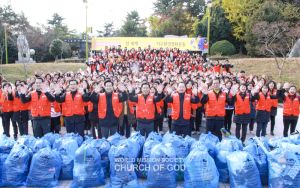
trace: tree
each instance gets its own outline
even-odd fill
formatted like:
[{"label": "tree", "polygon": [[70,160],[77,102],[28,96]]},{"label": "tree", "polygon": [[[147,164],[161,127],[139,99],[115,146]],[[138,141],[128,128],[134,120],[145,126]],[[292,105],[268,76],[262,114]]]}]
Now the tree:
[{"label": "tree", "polygon": [[115,34],[113,23],[113,22],[109,23],[105,23],[104,26],[104,30],[102,31],[97,31],[98,33],[98,37],[110,37],[115,36],[116,32]]},{"label": "tree", "polygon": [[50,27],[54,32],[55,34],[55,38],[63,39],[68,38],[76,38],[76,31],[74,30],[69,30],[69,28],[63,22],[64,18],[57,13],[55,13],[51,16],[53,17],[49,20],[47,22]]},{"label": "tree", "polygon": [[124,22],[123,26],[121,28],[120,35],[126,37],[141,37],[146,36],[147,30],[146,32],[146,28],[139,16],[138,12],[136,11],[132,11],[127,14],[126,19]]},{"label": "tree", "polygon": [[225,11],[226,15],[226,17],[230,22],[232,24],[233,30],[233,36],[237,39],[244,42],[245,38],[246,26],[247,24],[250,20],[251,16],[256,9],[258,9],[263,2],[263,0],[223,0],[222,2],[222,6]]},{"label": "tree", "polygon": [[55,60],[57,60],[58,56],[61,56],[62,59],[63,49],[63,41],[59,39],[56,39],[51,42],[49,51],[51,55],[55,57]]},{"label": "tree", "polygon": [[[225,12],[223,8],[220,0],[214,2],[214,4],[211,9],[211,27],[210,32],[211,30],[210,37],[210,43],[212,44],[218,41],[223,40],[227,40],[234,44],[238,47],[238,43],[235,39],[232,34],[232,29],[231,25],[229,21],[225,16]],[[193,28],[195,36],[202,36],[206,37],[207,35],[207,25],[209,15],[207,10],[201,21],[197,20],[195,22],[193,26]]]},{"label": "tree", "polygon": [[253,19],[249,27],[249,32],[252,38],[255,42],[255,44],[251,43],[252,42],[247,43],[247,48],[251,49],[257,54],[258,54],[275,58],[276,65],[278,72],[279,76],[281,77],[284,66],[287,61],[288,54],[290,53],[294,44],[300,36],[300,8],[290,4],[270,1],[266,1],[253,15]]}]

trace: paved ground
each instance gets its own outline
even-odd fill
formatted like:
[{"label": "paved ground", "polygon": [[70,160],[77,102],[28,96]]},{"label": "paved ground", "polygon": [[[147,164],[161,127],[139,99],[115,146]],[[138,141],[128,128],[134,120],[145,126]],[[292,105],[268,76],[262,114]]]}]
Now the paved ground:
[{"label": "paved ground", "polygon": [[[268,125],[267,130],[267,137],[269,138],[276,137],[280,137],[283,135],[283,131],[282,108],[278,108],[278,115],[276,116],[275,135],[276,136],[271,136],[270,133],[270,124]],[[58,187],[64,188],[66,187],[70,187],[71,183],[71,181],[60,181],[60,183]],[[247,138],[249,138],[255,136],[256,125],[255,127],[254,125],[254,130],[252,134],[248,131]],[[205,130],[205,119],[202,124],[201,131],[204,132]],[[226,188],[230,186],[227,184],[220,184],[220,188]],[[234,135],[235,131],[235,124],[233,123],[232,126],[231,131]],[[2,133],[3,132],[2,121],[0,121],[0,133]],[[164,131],[168,131],[168,127],[166,123],[164,123]],[[33,135],[32,134],[32,129],[30,124],[29,126],[29,134]],[[297,127],[296,129],[300,130],[300,121],[298,121]],[[62,134],[66,133],[65,132],[65,128],[63,127],[61,131]],[[182,181],[181,183],[179,182],[177,187],[182,187]],[[192,135],[197,139],[198,139],[199,135]],[[13,131],[11,126],[11,135],[13,135]],[[145,180],[141,180],[142,183]],[[106,181],[109,182],[109,180]],[[101,186],[104,187],[106,186]]]}]

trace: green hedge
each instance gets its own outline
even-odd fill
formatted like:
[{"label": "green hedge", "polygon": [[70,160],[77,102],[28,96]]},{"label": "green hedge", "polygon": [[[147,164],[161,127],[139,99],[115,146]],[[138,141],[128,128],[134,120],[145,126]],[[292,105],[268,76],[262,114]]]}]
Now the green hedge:
[{"label": "green hedge", "polygon": [[235,46],[233,44],[226,40],[221,40],[223,41],[219,41],[213,44],[210,50],[210,54],[213,55],[220,54],[224,56],[229,55],[234,55],[236,52]]}]

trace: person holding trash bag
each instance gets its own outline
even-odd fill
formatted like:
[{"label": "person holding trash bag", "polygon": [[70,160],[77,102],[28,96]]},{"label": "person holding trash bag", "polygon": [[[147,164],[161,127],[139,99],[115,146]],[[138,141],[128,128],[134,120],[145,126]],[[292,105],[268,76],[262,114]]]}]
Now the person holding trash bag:
[{"label": "person holding trash bag", "polygon": [[118,129],[118,118],[119,118],[121,114],[123,109],[123,105],[122,103],[127,100],[127,95],[125,91],[125,86],[121,84],[117,87],[120,92],[114,92],[113,83],[111,80],[107,80],[104,82],[104,86],[105,92],[103,93],[99,93],[101,89],[99,85],[95,88],[90,97],[91,102],[95,104],[98,104],[98,115],[99,119],[98,130],[98,135],[100,135],[105,138],[107,138],[112,135],[116,133]]},{"label": "person holding trash bag", "polygon": [[50,132],[51,128],[50,123],[51,119],[51,102],[55,102],[55,97],[50,93],[50,89],[48,85],[44,83],[44,79],[40,77],[36,77],[35,80],[35,85],[34,83],[35,90],[32,91],[27,94],[27,88],[24,84],[21,89],[21,99],[22,103],[26,103],[31,102],[31,111],[33,126],[33,132],[35,137],[40,137],[40,138],[44,135]]},{"label": "person holding trash bag", "polygon": [[85,102],[89,102],[89,97],[87,93],[84,93],[83,89],[81,85],[80,85],[78,89],[78,81],[76,80],[69,80],[69,89],[71,90],[64,93],[62,93],[60,87],[57,87],[55,92],[55,96],[56,102],[61,103],[62,103],[62,110],[65,117],[64,119],[66,128],[67,129],[67,133],[77,133],[81,136],[84,137],[85,115]]}]

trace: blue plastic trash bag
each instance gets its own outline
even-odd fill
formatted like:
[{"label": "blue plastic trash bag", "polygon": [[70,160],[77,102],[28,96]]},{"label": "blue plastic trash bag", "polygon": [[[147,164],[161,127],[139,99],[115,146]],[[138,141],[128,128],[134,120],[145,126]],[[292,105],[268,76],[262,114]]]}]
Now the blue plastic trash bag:
[{"label": "blue plastic trash bag", "polygon": [[146,140],[146,141],[151,140],[158,140],[160,143],[162,140],[162,136],[156,132],[152,131],[152,133],[151,131]]},{"label": "blue plastic trash bag", "polygon": [[177,175],[176,174],[176,179],[181,182],[184,178],[184,160],[187,156],[189,153],[189,147],[187,142],[185,142],[184,138],[181,136],[176,135],[173,133],[168,133],[164,135],[163,139],[163,143],[170,143],[174,149],[176,154],[176,160],[178,167],[179,165],[180,170],[176,171]]},{"label": "blue plastic trash bag", "polygon": [[157,145],[161,143],[158,139],[152,139],[148,140],[148,138],[144,145],[142,155],[142,159],[139,165],[140,168],[139,169],[138,176],[142,178],[146,178],[147,176],[148,171],[149,167],[149,161],[151,153],[152,148]]},{"label": "blue plastic trash bag", "polygon": [[195,150],[193,149],[200,148],[201,149],[206,148],[207,149],[203,142],[197,141],[193,143],[190,149],[190,151]]},{"label": "blue plastic trash bag", "polygon": [[4,135],[0,135],[0,153],[4,153],[9,154],[15,143],[15,141],[11,138]]},{"label": "blue plastic trash bag", "polygon": [[62,139],[61,145],[57,148],[54,149],[59,152],[62,158],[62,165],[61,169],[60,178],[58,179],[65,180],[69,180],[73,178],[73,171],[74,163],[75,153],[78,148],[78,144],[76,140],[71,138],[65,138],[63,139],[61,138],[58,139]]},{"label": "blue plastic trash bag", "polygon": [[119,142],[120,143],[116,146],[113,145],[110,149],[109,153],[110,167],[111,174],[110,175],[110,183],[112,187],[125,187],[129,184],[133,183],[137,181],[137,178],[135,170],[137,169],[137,165],[134,164],[136,159],[135,154],[139,147],[138,143],[134,143],[127,139]]},{"label": "blue plastic trash bag", "polygon": [[209,134],[201,134],[199,138],[199,141],[203,143],[207,148],[210,155],[214,158],[215,158],[216,154],[216,145],[220,142],[218,137],[217,137],[210,132],[207,133]]},{"label": "blue plastic trash bag", "polygon": [[244,147],[244,151],[248,152],[254,159],[255,162],[259,172],[262,185],[268,185],[268,163],[267,156],[268,152],[266,153],[264,152],[269,150],[265,147],[268,147],[264,145],[263,142],[257,143],[260,141],[258,137],[257,139],[259,140],[253,139],[249,139],[247,143],[246,147]]},{"label": "blue plastic trash bag", "polygon": [[39,138],[41,139],[37,139],[34,145],[33,149],[34,153],[36,153],[41,149],[48,147],[51,149],[51,145],[50,142],[49,142],[45,139],[43,138]]},{"label": "blue plastic trash bag", "polygon": [[89,144],[97,149],[101,156],[101,165],[103,169],[105,177],[109,177],[109,162],[108,153],[111,147],[109,142],[105,139],[91,139],[88,144]]},{"label": "blue plastic trash bag", "polygon": [[300,145],[300,134],[294,134],[296,135],[291,135],[289,136],[290,142],[296,145]]},{"label": "blue plastic trash bag", "polygon": [[41,149],[36,153],[34,154],[31,162],[30,169],[27,179],[27,186],[30,187],[53,187],[58,185],[58,179],[60,174],[62,161],[60,154],[56,151],[52,150],[48,147]]},{"label": "blue plastic trash bag", "polygon": [[206,148],[204,146],[202,147],[196,148],[191,151],[185,160],[184,179],[184,187],[187,188],[193,187],[194,188],[198,188],[196,187],[203,188],[201,187],[210,188],[217,188],[219,184],[219,174],[214,161],[212,157],[209,154]]},{"label": "blue plastic trash bag", "polygon": [[243,150],[242,141],[233,136],[228,136],[230,137],[225,137],[221,142],[216,145],[216,153],[215,162],[220,175],[220,182],[227,183],[229,182],[229,175],[226,157],[231,153],[235,151]]},{"label": "blue plastic trash bag", "polygon": [[275,137],[277,138],[272,138],[268,140],[268,144],[271,150],[273,150],[280,147],[281,143],[289,143],[290,141],[291,140],[287,137]]},{"label": "blue plastic trash bag", "polygon": [[143,146],[145,142],[145,137],[140,134],[140,132],[134,132],[130,134],[132,135],[127,139],[133,142],[134,143],[138,144],[139,148],[137,154],[136,152],[134,156],[136,157],[136,158],[141,156]]},{"label": "blue plastic trash bag", "polygon": [[101,156],[97,149],[88,144],[82,144],[80,148],[76,151],[75,156],[74,166],[73,173],[73,180],[71,188],[72,187],[94,187],[104,185],[105,183],[104,175],[103,170],[101,166]]},{"label": "blue plastic trash bag", "polygon": [[60,134],[48,133],[42,137],[45,139],[50,143],[51,147],[52,147],[55,141],[56,140],[60,138],[61,137]]},{"label": "blue plastic trash bag", "polygon": [[269,168],[269,187],[272,188],[299,188],[300,186],[300,145],[289,144],[287,143],[284,148],[278,148],[270,152],[268,156]]},{"label": "blue plastic trash bag", "polygon": [[25,135],[21,136],[20,138],[18,138],[17,142],[20,144],[22,144],[28,147],[33,151],[34,151],[34,147],[36,140],[36,138],[34,136],[30,135]]},{"label": "blue plastic trash bag", "polygon": [[72,137],[74,140],[75,138],[78,144],[78,146],[82,146],[81,145],[83,142],[83,138],[78,134],[71,133],[67,133],[62,137]]},{"label": "blue plastic trash bag", "polygon": [[191,151],[191,146],[194,145],[192,144],[196,142],[196,139],[191,137],[187,135],[184,139],[187,144],[188,144],[189,152]]},{"label": "blue plastic trash bag", "polygon": [[244,151],[237,151],[232,153],[227,156],[227,161],[230,177],[230,187],[252,188],[253,187],[258,188],[262,188],[259,172],[252,156],[248,153]]},{"label": "blue plastic trash bag", "polygon": [[31,159],[33,153],[32,153],[31,149],[24,145],[20,144],[15,144],[9,155],[7,157],[3,166],[2,173],[2,182],[4,186],[14,187],[19,186],[24,186],[26,183],[27,176],[29,171],[29,167]]},{"label": "blue plastic trash bag", "polygon": [[155,146],[154,146],[152,150],[151,149],[150,164],[150,168],[148,172],[147,181],[147,187],[152,188],[175,188],[176,186],[176,171],[178,171],[178,169],[176,163],[176,154],[171,144],[167,144],[161,143]]},{"label": "blue plastic trash bag", "polygon": [[118,145],[118,144],[120,141],[125,139],[125,137],[120,135],[120,134],[116,132],[114,135],[112,135],[106,139],[110,142],[110,144],[115,146]]},{"label": "blue plastic trash bag", "polygon": [[2,182],[2,169],[6,159],[7,159],[8,155],[9,154],[4,153],[0,153],[0,187],[4,186]]}]

